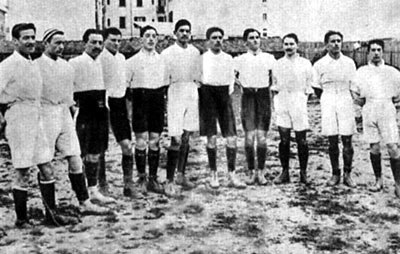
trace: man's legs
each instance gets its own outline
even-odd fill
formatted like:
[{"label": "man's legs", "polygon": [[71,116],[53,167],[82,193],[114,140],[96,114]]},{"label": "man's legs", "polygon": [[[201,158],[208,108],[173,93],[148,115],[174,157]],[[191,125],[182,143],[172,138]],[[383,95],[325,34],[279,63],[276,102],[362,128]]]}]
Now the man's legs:
[{"label": "man's legs", "polygon": [[132,145],[131,140],[127,139],[125,139],[119,142],[122,152],[122,162],[123,180],[124,184],[123,191],[124,196],[133,197],[134,197],[138,198],[137,194],[134,189],[133,182],[133,166],[134,162],[133,160]]},{"label": "man's legs", "polygon": [[400,153],[399,148],[397,143],[390,143],[388,144],[387,145],[388,149],[390,158],[390,162],[393,175],[395,182],[395,194],[399,199],[400,197]]},{"label": "man's legs", "polygon": [[29,168],[16,168],[16,177],[13,184],[13,189],[12,187],[16,215],[17,219],[15,223],[16,227],[23,227],[29,225],[27,210],[27,204],[29,181]]},{"label": "man's legs", "polygon": [[68,162],[69,172],[69,177],[73,191],[75,192],[77,198],[80,205],[80,211],[84,214],[104,214],[108,213],[108,209],[99,207],[91,202],[89,198],[88,187],[87,189],[85,177],[82,168],[83,168],[82,161],[80,156],[73,155],[66,158]]},{"label": "man's legs", "polygon": [[255,138],[255,132],[254,130],[252,131],[245,131],[245,154],[249,172],[249,179],[247,179],[246,184],[251,185],[252,185],[256,184],[257,180],[257,173],[253,171],[255,171],[255,152],[254,148]]},{"label": "man's legs", "polygon": [[148,191],[149,191],[162,194],[165,192],[164,191],[162,187],[158,182],[157,177],[157,173],[159,164],[160,150],[159,145],[160,133],[150,132],[149,137],[149,150],[148,154],[149,174],[149,181],[147,187]]},{"label": "man's legs", "polygon": [[309,154],[309,150],[306,138],[306,131],[297,131],[295,132],[298,151],[299,162],[300,166],[300,183],[307,184],[307,173],[306,175],[308,160]]},{"label": "man's legs", "polygon": [[289,168],[290,146],[290,130],[292,129],[282,127],[278,127],[279,132],[281,141],[280,140],[279,147],[279,155],[282,167],[282,171],[280,175],[274,180],[274,183],[277,184],[289,183],[290,181]]},{"label": "man's legs", "polygon": [[339,140],[339,136],[337,135],[331,135],[333,136],[328,136],[329,148],[329,156],[331,164],[332,170],[332,176],[330,180],[326,183],[330,186],[334,186],[340,183],[340,174],[341,174],[339,166]]},{"label": "man's legs", "polygon": [[266,158],[267,148],[267,131],[261,130],[257,130],[257,157],[258,183],[261,185],[265,185],[267,184],[267,180],[265,178],[265,170],[264,170]]},{"label": "man's legs", "polygon": [[368,189],[373,192],[377,192],[383,189],[382,169],[381,158],[380,148],[380,144],[378,143],[371,143],[370,146],[370,158],[375,177],[375,184]]},{"label": "man's legs", "polygon": [[90,199],[93,201],[104,203],[108,203],[115,202],[114,198],[104,196],[104,195],[99,192],[98,185],[98,172],[100,165],[100,154],[88,154],[84,156],[84,158],[85,172],[88,184],[88,188]]},{"label": "man's legs", "polygon": [[146,152],[147,148],[148,132],[136,132],[135,135],[136,139],[135,150],[135,156],[136,166],[138,173],[139,178],[138,181],[139,188],[140,188],[143,194],[147,194],[147,183],[148,183],[146,171],[146,164],[147,156]]},{"label": "man's legs", "polygon": [[181,142],[181,138],[178,136],[173,136],[175,137],[171,137],[171,144],[168,150],[167,155],[167,162],[166,173],[167,183],[165,187],[165,192],[167,196],[174,196],[177,194],[177,190],[175,185],[174,183],[175,169],[176,169],[180,153]]},{"label": "man's legs", "polygon": [[236,167],[237,143],[237,137],[235,136],[230,136],[226,137],[226,152],[227,156],[228,174],[228,187],[232,187],[240,189],[242,189],[246,188],[246,184],[241,181],[237,176],[235,172]]},{"label": "man's legs", "polygon": [[212,135],[214,136],[208,136],[207,139],[207,152],[210,170],[211,170],[211,175],[210,186],[213,188],[217,188],[220,186],[217,172],[216,159],[217,154],[216,141],[216,135]]},{"label": "man's legs", "polygon": [[179,149],[179,155],[178,164],[177,166],[178,172],[176,180],[176,183],[180,185],[185,189],[187,190],[191,189],[195,187],[195,184],[190,181],[186,176],[185,174],[187,161],[190,147],[189,141],[190,137],[193,133],[194,132],[187,131],[185,129],[181,137],[181,143]]},{"label": "man's legs", "polygon": [[349,187],[353,188],[357,186],[351,177],[352,163],[353,159],[354,151],[352,144],[352,137],[353,136],[350,135],[346,136],[342,136],[343,152],[343,160],[344,170],[343,183]]}]

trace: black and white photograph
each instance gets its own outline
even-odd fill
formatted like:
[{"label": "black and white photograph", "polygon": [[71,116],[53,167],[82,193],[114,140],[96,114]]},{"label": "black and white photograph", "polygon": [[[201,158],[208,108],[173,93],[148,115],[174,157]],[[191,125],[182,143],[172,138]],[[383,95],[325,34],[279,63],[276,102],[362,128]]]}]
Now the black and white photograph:
[{"label": "black and white photograph", "polygon": [[339,253],[400,254],[400,2],[395,0],[71,0],[0,0],[0,254],[173,254],[290,254]]}]

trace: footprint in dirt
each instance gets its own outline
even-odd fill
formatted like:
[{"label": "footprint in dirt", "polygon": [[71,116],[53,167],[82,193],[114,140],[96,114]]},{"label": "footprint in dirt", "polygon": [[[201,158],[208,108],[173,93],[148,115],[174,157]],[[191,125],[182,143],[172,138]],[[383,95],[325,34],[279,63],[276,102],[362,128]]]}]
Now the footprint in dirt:
[{"label": "footprint in dirt", "polygon": [[163,234],[160,229],[154,228],[155,229],[150,229],[145,231],[143,236],[142,237],[143,239],[150,240],[156,239],[162,236]]},{"label": "footprint in dirt", "polygon": [[165,215],[166,214],[162,211],[167,210],[164,208],[158,207],[154,207],[149,209],[145,212],[147,212],[144,216],[143,218],[146,220],[151,220],[158,219]]}]

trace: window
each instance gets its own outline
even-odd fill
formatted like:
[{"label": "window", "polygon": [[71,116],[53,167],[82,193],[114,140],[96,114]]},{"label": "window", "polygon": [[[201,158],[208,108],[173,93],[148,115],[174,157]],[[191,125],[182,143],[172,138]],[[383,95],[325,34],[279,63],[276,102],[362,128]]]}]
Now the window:
[{"label": "window", "polygon": [[107,0],[107,5],[110,5],[110,0]]},{"label": "window", "polygon": [[134,17],[134,21],[139,22],[145,22],[146,21],[146,17],[140,16],[138,17]]},{"label": "window", "polygon": [[169,11],[168,18],[168,22],[173,22],[173,11],[171,11],[170,13]]},{"label": "window", "polygon": [[267,13],[263,13],[263,21],[267,21]]},{"label": "window", "polygon": [[119,28],[124,29],[126,28],[126,17],[120,17],[119,20]]},{"label": "window", "polygon": [[154,0],[151,1],[152,5],[154,5]]},{"label": "window", "polygon": [[267,0],[262,0],[263,3],[267,3]]},{"label": "window", "polygon": [[109,17],[107,20],[107,27],[110,27],[111,25],[111,21]]},{"label": "window", "polygon": [[119,6],[122,7],[126,7],[126,1],[124,0],[120,0],[119,2]]},{"label": "window", "polygon": [[143,0],[137,0],[137,7],[143,7]]}]

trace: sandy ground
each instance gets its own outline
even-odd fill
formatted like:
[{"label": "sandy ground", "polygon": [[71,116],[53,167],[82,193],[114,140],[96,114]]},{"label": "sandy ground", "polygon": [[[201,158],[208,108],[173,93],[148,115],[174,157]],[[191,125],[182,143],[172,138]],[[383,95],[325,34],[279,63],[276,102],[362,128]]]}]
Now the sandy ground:
[{"label": "sandy ground", "polygon": [[[276,126],[272,125],[268,137],[267,177],[271,181],[266,187],[253,186],[243,190],[226,188],[226,159],[222,141],[219,142],[218,165],[223,187],[218,190],[208,188],[208,165],[204,139],[199,137],[193,140],[188,165],[189,177],[199,185],[192,191],[185,191],[177,198],[167,198],[161,195],[151,194],[146,199],[136,200],[122,196],[122,172],[120,162],[121,152],[111,134],[110,148],[107,154],[107,174],[110,184],[112,196],[118,199],[118,203],[109,206],[115,211],[115,215],[105,216],[81,216],[81,223],[73,226],[50,228],[42,226],[43,209],[35,176],[36,169],[32,169],[32,182],[29,197],[30,214],[36,225],[34,229],[19,230],[14,227],[15,217],[11,193],[12,171],[7,144],[3,141],[0,145],[0,253],[187,253],[391,253],[400,253],[400,200],[394,198],[392,177],[386,150],[384,154],[384,192],[371,194],[367,189],[374,179],[369,160],[368,146],[363,142],[360,134],[354,135],[354,179],[359,184],[355,190],[342,185],[332,188],[325,185],[330,176],[330,166],[327,152],[327,141],[320,134],[320,105],[314,102],[309,104],[312,130],[308,135],[310,148],[309,171],[310,186],[303,186],[298,183],[298,166],[296,145],[293,141],[292,150],[291,169],[292,183],[280,186],[273,185],[272,180],[280,171],[278,152],[279,137]],[[65,210],[76,211],[77,202],[70,187],[65,161],[54,161],[57,168],[57,203]],[[243,150],[243,132],[238,118],[239,131],[237,167],[244,178],[246,166]],[[162,142],[160,178],[165,180],[166,151],[169,141],[165,135]],[[236,112],[240,95],[236,95],[235,104]]]}]

